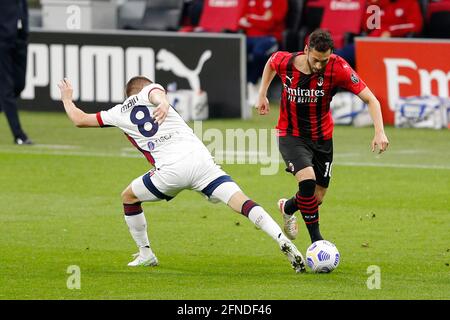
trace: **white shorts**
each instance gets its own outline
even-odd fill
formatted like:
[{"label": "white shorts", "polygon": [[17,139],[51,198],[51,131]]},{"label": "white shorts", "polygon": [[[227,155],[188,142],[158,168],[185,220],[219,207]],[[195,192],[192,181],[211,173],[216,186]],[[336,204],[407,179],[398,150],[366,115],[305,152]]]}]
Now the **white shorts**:
[{"label": "white shorts", "polygon": [[131,184],[132,191],[140,201],[151,201],[170,200],[183,190],[189,189],[201,192],[205,195],[213,202],[221,201],[227,204],[233,194],[240,190],[239,186],[216,164],[210,155],[202,152],[194,152],[183,158],[183,161],[153,169],[141,176],[135,179]]}]

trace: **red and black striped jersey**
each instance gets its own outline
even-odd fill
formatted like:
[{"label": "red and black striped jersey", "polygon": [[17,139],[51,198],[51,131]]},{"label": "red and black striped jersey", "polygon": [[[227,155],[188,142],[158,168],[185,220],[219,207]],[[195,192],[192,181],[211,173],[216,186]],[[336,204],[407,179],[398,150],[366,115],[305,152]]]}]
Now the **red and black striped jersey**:
[{"label": "red and black striped jersey", "polygon": [[273,54],[270,59],[270,65],[272,69],[276,71],[282,82],[282,88],[279,119],[277,126],[279,136],[285,136],[287,135],[304,137],[315,141],[320,140],[328,140],[332,138],[334,124],[331,113],[330,107],[330,103],[338,88],[347,90],[355,94],[359,94],[366,86],[366,85],[344,59],[332,53],[323,73],[304,74],[294,66],[294,58],[305,53],[299,52],[291,53],[282,51],[278,51]]}]

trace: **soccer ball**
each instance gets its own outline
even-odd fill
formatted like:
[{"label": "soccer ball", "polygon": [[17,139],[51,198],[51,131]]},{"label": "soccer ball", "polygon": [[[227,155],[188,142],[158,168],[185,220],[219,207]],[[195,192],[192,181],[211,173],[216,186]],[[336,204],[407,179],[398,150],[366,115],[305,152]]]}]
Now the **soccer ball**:
[{"label": "soccer ball", "polygon": [[328,273],[336,269],[339,264],[340,260],[340,255],[338,250],[336,246],[332,243],[326,240],[319,240],[310,245],[306,253],[306,258],[308,266],[316,273]]}]

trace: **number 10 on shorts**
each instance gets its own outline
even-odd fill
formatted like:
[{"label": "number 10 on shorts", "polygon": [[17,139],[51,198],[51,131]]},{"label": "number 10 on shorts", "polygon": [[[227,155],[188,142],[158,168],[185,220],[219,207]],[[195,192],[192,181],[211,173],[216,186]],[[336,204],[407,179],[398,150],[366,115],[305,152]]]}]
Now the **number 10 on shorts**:
[{"label": "number 10 on shorts", "polygon": [[325,162],[325,171],[324,175],[325,179],[326,177],[330,177],[331,179],[332,163],[333,162]]}]

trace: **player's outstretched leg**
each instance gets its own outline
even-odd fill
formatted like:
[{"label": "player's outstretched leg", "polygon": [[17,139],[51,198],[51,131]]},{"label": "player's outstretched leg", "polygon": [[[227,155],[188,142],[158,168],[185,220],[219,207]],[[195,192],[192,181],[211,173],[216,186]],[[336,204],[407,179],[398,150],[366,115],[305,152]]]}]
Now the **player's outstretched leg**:
[{"label": "player's outstretched leg", "polygon": [[295,246],[283,233],[280,227],[264,209],[246,196],[243,192],[238,189],[237,185],[233,182],[229,182],[219,185],[212,194],[212,196],[222,201],[235,211],[249,218],[249,220],[275,240],[284,254],[286,255],[292,267],[297,273],[306,271],[305,265],[305,261],[302,255]]},{"label": "player's outstretched leg", "polygon": [[147,233],[147,222],[140,202],[134,195],[130,186],[123,191],[122,198],[124,209],[124,216],[131,235],[140,251],[132,256],[136,258],[127,265],[133,267],[140,266],[158,266],[158,259],[150,248],[150,244]]},{"label": "player's outstretched leg", "polygon": [[236,210],[235,208],[242,202],[240,213],[247,217],[259,228],[265,232],[275,240],[277,241],[282,251],[287,257],[293,269],[298,273],[306,271],[303,257],[294,244],[284,235],[279,226],[265,210],[255,202],[247,198],[243,193],[234,195],[230,200],[229,206]]}]

